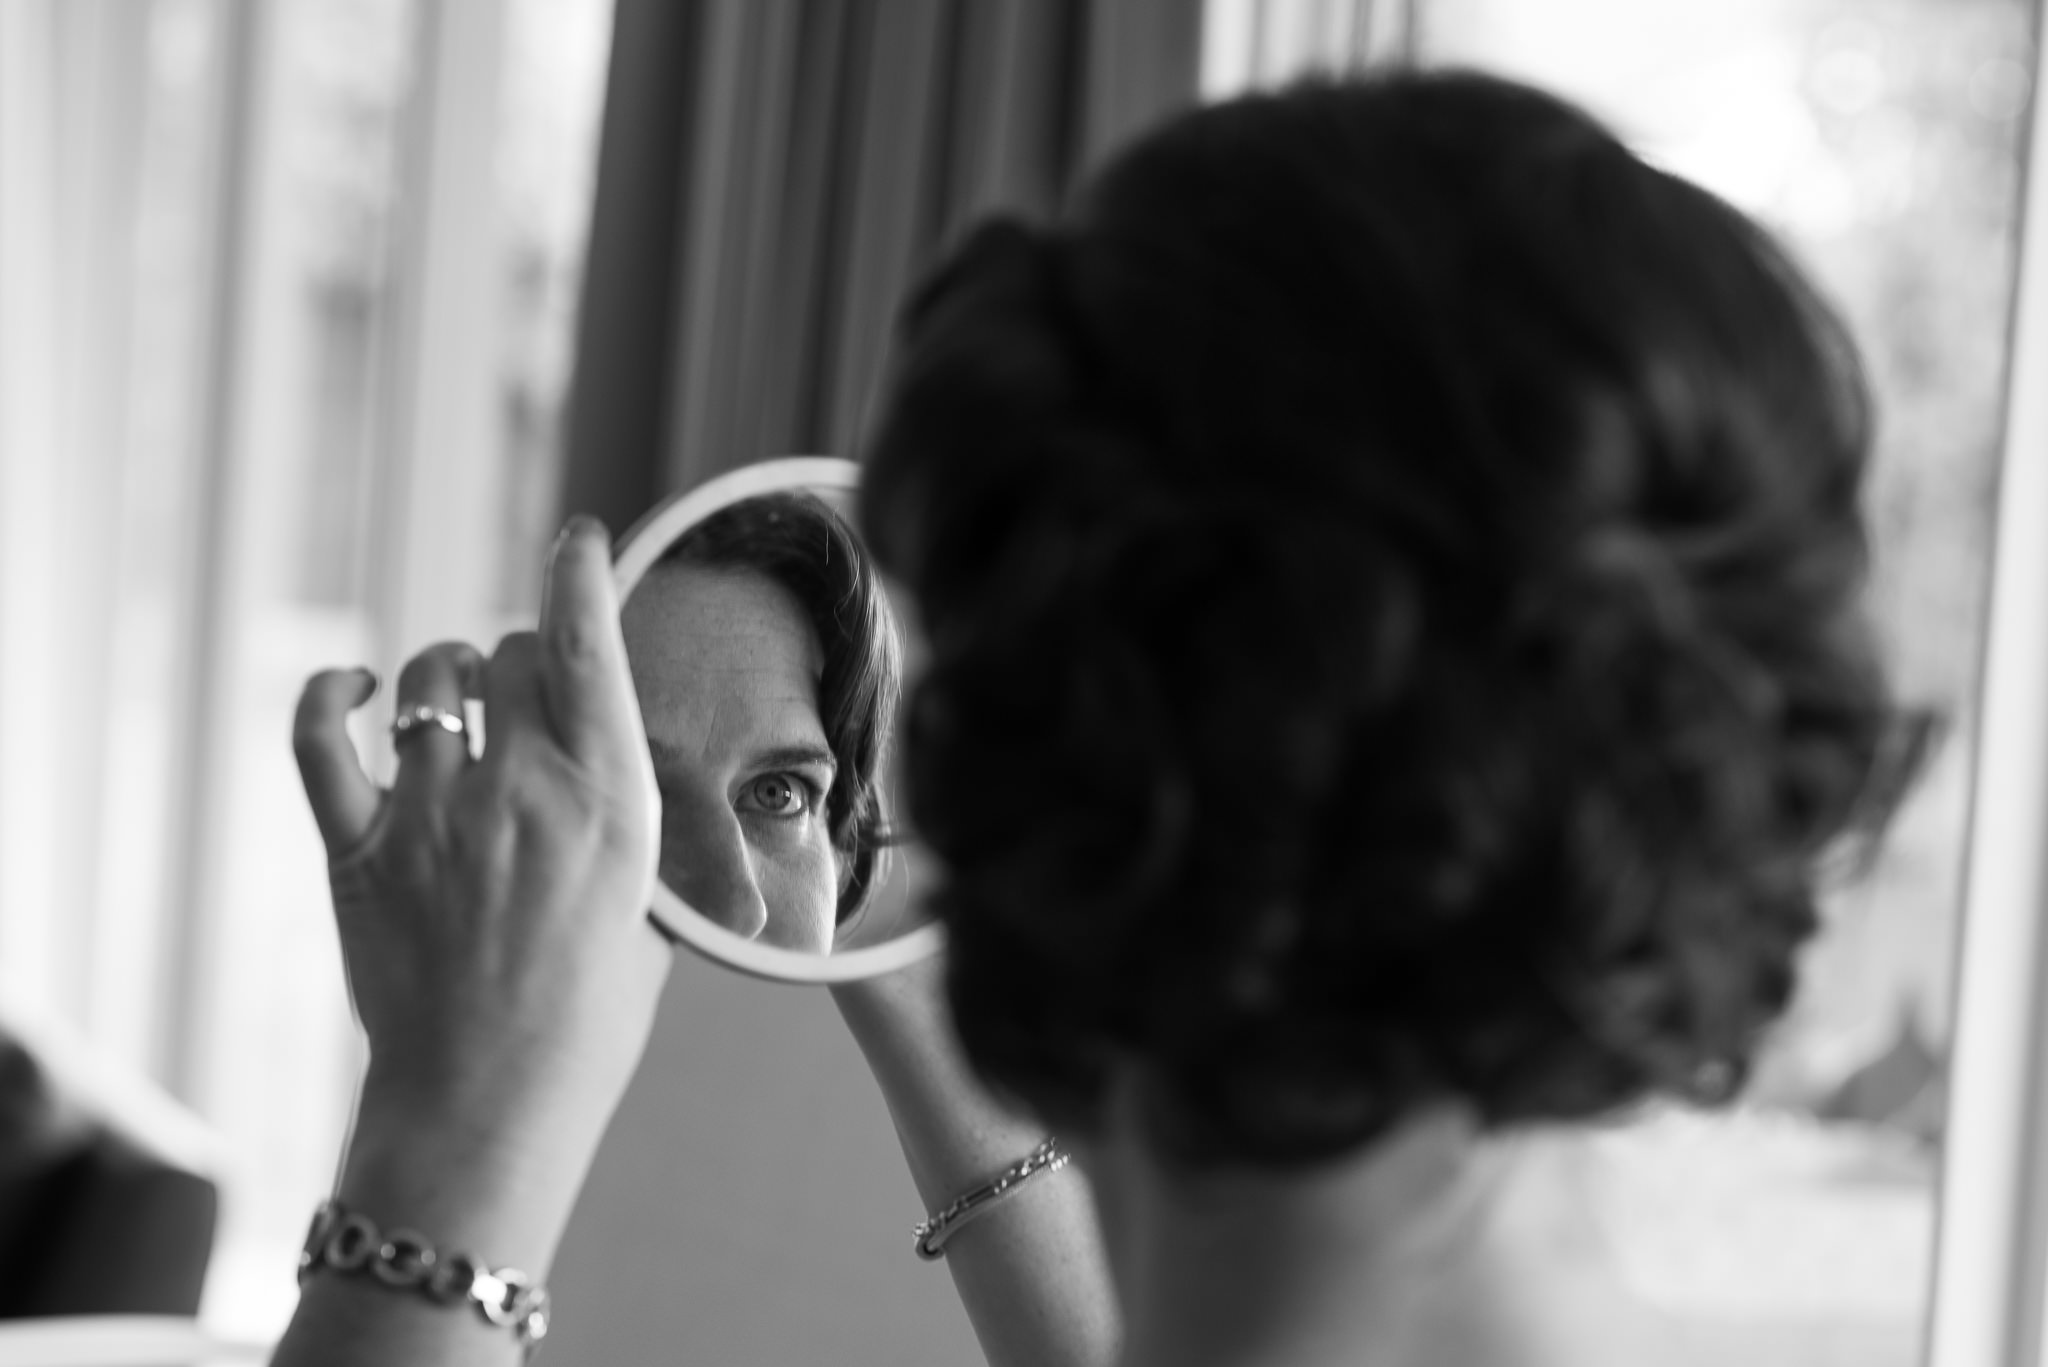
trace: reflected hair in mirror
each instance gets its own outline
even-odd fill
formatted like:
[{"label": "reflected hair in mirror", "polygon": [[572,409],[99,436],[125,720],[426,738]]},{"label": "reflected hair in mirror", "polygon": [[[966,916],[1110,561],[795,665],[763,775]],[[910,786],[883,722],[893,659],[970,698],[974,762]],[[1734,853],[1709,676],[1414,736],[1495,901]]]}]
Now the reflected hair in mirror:
[{"label": "reflected hair in mirror", "polygon": [[794,595],[816,635],[824,656],[819,686],[819,717],[838,768],[825,803],[831,842],[845,864],[837,905],[837,922],[843,927],[859,915],[883,875],[892,835],[879,782],[900,694],[902,672],[900,634],[875,567],[848,524],[823,501],[807,493],[783,492],[755,496],[720,509],[689,529],[661,559],[661,565],[749,571],[763,575]]}]

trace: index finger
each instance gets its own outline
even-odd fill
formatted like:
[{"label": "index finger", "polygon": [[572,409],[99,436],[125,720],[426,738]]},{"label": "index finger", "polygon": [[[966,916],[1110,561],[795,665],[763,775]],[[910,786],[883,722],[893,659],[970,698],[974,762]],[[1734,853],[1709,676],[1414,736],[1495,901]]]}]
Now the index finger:
[{"label": "index finger", "polygon": [[383,795],[365,774],[345,727],[348,713],[368,700],[376,687],[375,677],[365,670],[325,670],[308,679],[295,712],[292,741],[309,804],[330,857],[340,857],[361,841],[374,819]]},{"label": "index finger", "polygon": [[621,629],[620,607],[612,572],[608,534],[596,519],[578,515],[564,528],[551,553],[545,579],[539,636],[542,702],[557,742],[571,756],[593,768],[612,773],[632,772],[648,763],[645,735]]}]

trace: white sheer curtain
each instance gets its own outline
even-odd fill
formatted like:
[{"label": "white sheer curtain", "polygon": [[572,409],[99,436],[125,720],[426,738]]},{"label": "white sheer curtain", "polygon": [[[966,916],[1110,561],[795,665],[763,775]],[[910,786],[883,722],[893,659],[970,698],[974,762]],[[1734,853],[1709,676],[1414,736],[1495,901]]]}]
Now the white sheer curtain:
[{"label": "white sheer curtain", "polygon": [[[209,1297],[224,1327],[266,1333],[291,1301],[290,1260],[309,1205],[324,1189],[344,1121],[356,1063],[317,843],[289,755],[290,710],[304,676],[325,665],[367,662],[390,678],[407,654],[443,636],[494,640],[537,596],[539,554],[555,516],[561,405],[610,15],[607,0],[0,0],[0,972],[0,1013],[76,1042],[105,1074],[177,1099],[218,1135],[227,1201]],[[373,766],[388,758],[373,718],[360,736]]]},{"label": "white sheer curtain", "polygon": [[137,151],[135,80],[143,39],[137,12],[100,4],[25,3],[0,6],[0,653],[0,992],[24,1009],[82,1014],[93,994],[90,927],[99,890],[91,844],[108,746],[110,618],[120,568],[116,552],[123,437],[118,415],[87,377],[121,383],[132,284],[115,236],[129,215],[133,189],[123,173]]},{"label": "white sheer curtain", "polygon": [[1419,28],[1421,0],[1205,0],[1201,85],[1203,97],[1215,100],[1248,89],[1276,86],[1309,72],[1340,73],[1382,63],[1413,60]]}]

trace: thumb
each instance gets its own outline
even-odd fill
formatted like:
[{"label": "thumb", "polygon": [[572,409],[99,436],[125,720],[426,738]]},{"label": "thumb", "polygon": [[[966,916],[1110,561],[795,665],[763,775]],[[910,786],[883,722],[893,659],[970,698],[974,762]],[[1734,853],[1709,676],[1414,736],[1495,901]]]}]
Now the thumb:
[{"label": "thumb", "polygon": [[572,518],[555,542],[546,571],[539,637],[539,669],[543,705],[555,739],[565,752],[593,771],[617,775],[635,774],[649,764],[644,730],[621,629],[619,601],[612,573],[608,533],[596,519],[582,516]]}]

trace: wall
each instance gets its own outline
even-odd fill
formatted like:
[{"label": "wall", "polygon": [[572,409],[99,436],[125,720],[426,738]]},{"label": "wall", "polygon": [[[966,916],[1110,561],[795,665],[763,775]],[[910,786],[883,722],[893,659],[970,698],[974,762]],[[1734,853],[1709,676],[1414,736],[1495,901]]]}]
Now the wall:
[{"label": "wall", "polygon": [[983,1360],[942,1265],[919,1262],[910,1249],[909,1228],[922,1214],[883,1102],[825,991],[751,981],[680,951],[652,1046],[599,1158],[552,1278],[558,1317],[541,1362],[616,1367],[660,1363],[779,1367],[842,1363],[959,1367]]}]

